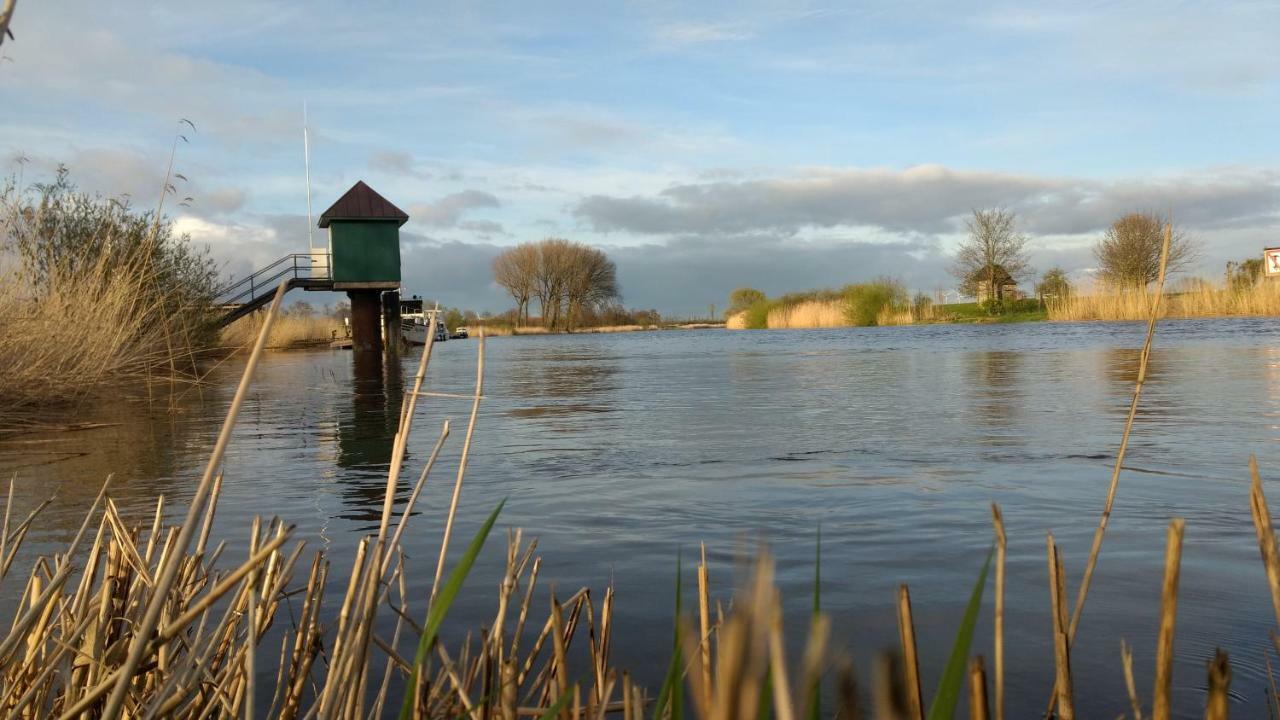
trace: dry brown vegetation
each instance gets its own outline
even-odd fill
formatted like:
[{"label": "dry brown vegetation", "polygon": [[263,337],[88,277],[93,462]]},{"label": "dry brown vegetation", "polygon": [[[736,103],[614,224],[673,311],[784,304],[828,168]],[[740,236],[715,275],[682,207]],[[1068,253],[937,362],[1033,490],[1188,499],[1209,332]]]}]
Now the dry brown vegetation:
[{"label": "dry brown vegetation", "polygon": [[174,235],[171,224],[153,212],[136,212],[125,203],[77,192],[63,169],[52,183],[21,189],[9,184],[0,189],[0,366],[0,425],[24,424],[34,409],[68,404],[108,384],[153,379],[188,382],[197,376],[195,357],[210,341],[209,309],[216,277],[205,257],[191,250],[187,238]]},{"label": "dry brown vegetation", "polygon": [[[1264,280],[1252,285],[1221,288],[1201,283],[1166,296],[1160,308],[1160,318],[1190,318],[1236,316],[1269,316],[1280,315],[1280,283]],[[1108,290],[1104,288],[1090,295],[1074,294],[1062,300],[1050,300],[1047,305],[1049,319],[1064,321],[1099,320],[1141,320],[1149,314],[1155,294],[1153,290],[1139,288]]]},{"label": "dry brown vegetation", "polygon": [[139,286],[148,282],[144,275],[119,273],[105,263],[71,273],[56,269],[37,292],[28,275],[15,268],[0,271],[0,316],[4,321],[4,331],[0,333],[0,413],[5,419],[0,426],[18,423],[24,416],[52,402],[71,402],[104,383],[166,376],[165,367],[172,358],[179,376],[189,376],[193,368],[191,360],[173,356],[172,349],[192,349],[173,336],[174,329],[154,320],[161,311]]},{"label": "dry brown vegetation", "polygon": [[[495,325],[486,324],[478,327],[483,327],[486,335],[491,337],[521,335],[540,335],[555,334],[561,332],[544,326],[531,325],[527,326]],[[614,325],[581,327],[573,330],[572,334],[586,334],[609,333],[643,331],[661,329],[656,325],[647,325],[631,324],[629,325]]]},{"label": "dry brown vegetation", "polygon": [[[341,321],[327,315],[311,313],[286,313],[273,322],[267,340],[267,349],[283,349],[321,345],[345,336],[346,329]],[[264,322],[260,314],[255,313],[236,320],[221,331],[220,341],[224,346],[243,347],[251,344],[256,338]]]},{"label": "dry brown vegetation", "polygon": [[828,301],[812,300],[793,305],[779,307],[768,312],[766,322],[769,329],[807,328],[831,328],[849,326],[843,301]]}]

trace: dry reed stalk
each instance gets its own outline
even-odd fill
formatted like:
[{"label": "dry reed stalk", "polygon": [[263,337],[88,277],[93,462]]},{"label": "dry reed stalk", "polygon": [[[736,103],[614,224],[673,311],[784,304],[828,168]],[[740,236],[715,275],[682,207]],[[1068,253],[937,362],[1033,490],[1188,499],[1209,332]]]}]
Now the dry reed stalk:
[{"label": "dry reed stalk", "polygon": [[918,660],[917,646],[908,586],[902,583],[897,590],[897,610],[901,652],[901,658],[907,717],[917,720],[924,720],[924,707]]},{"label": "dry reed stalk", "polygon": [[[414,379],[413,390],[402,407],[399,423],[394,438],[382,511],[377,537],[380,552],[382,542],[385,538],[393,509],[394,497],[415,413],[417,402],[429,363],[435,338],[435,333],[428,333],[427,338]],[[387,570],[388,562],[384,562],[381,553],[377,557],[379,564],[379,573],[384,574]],[[433,310],[429,317],[430,326],[435,327],[437,310]],[[426,473],[422,474],[424,481]]]},{"label": "dry reed stalk", "polygon": [[[1128,412],[1102,513],[1092,541],[1067,633],[1068,647],[1073,642],[1078,627],[1114,504],[1119,478],[1145,380],[1147,368],[1166,277],[1169,251],[1172,235],[1172,226],[1166,223],[1155,293],[1147,313],[1147,328],[1138,363],[1138,371]],[[1056,686],[1050,698],[1046,715],[1052,714],[1058,693]]]},{"label": "dry reed stalk", "polygon": [[1070,645],[1067,634],[1065,572],[1061,558],[1060,551],[1051,534],[1047,535],[1048,567],[1053,627],[1055,670],[1055,701],[1058,717],[1062,720],[1070,720],[1074,719],[1073,686],[1070,667]]},{"label": "dry reed stalk", "polygon": [[1174,519],[1168,527],[1160,622],[1156,653],[1155,683],[1153,693],[1152,720],[1169,720],[1171,709],[1171,691],[1174,637],[1182,544],[1185,522],[1181,519]]},{"label": "dry reed stalk", "polygon": [[873,682],[873,704],[875,720],[908,720],[913,717],[907,690],[903,682],[905,673],[900,654],[889,651],[878,654],[875,664]]},{"label": "dry reed stalk", "polygon": [[988,702],[986,687],[986,678],[983,657],[979,654],[971,660],[968,676],[969,680],[969,696],[970,718],[974,720],[985,720],[989,717]]},{"label": "dry reed stalk", "polygon": [[1249,459],[1249,469],[1251,477],[1250,498],[1250,507],[1264,567],[1266,573],[1277,624],[1280,625],[1280,553],[1277,549],[1276,539],[1257,464],[1256,457],[1251,455]]},{"label": "dry reed stalk", "polygon": [[16,6],[16,0],[5,0],[4,8],[0,8],[0,45],[3,45],[4,40],[9,37],[9,29]]},{"label": "dry reed stalk", "polygon": [[1134,680],[1133,671],[1132,653],[1130,648],[1125,640],[1121,639],[1121,657],[1127,692],[1134,718],[1134,720],[1142,720],[1141,704],[1137,694],[1136,685]]},{"label": "dry reed stalk", "polygon": [[1229,689],[1231,678],[1231,670],[1227,655],[1220,649],[1216,649],[1214,658],[1207,664],[1208,680],[1208,695],[1205,714],[1205,720],[1227,720],[1229,715]]},{"label": "dry reed stalk", "polygon": [[1006,535],[1001,510],[994,501],[991,506],[994,530],[996,538],[996,557],[995,590],[993,621],[994,695],[995,695],[994,712],[995,720],[1004,720],[1004,609],[1006,542]]},{"label": "dry reed stalk", "polygon": [[431,599],[435,598],[443,570],[461,491],[462,484],[468,463],[476,423],[483,391],[485,335],[482,327],[477,338],[477,366],[474,397],[462,448],[454,487],[447,516],[435,575],[432,586]]},{"label": "dry reed stalk", "polygon": [[709,708],[712,701],[710,694],[712,685],[711,652],[710,647],[709,579],[709,573],[707,565],[705,543],[700,545],[701,555],[700,563],[698,567],[698,585],[700,630],[699,637],[699,655],[701,663],[701,675],[704,689],[703,700],[705,706]]},{"label": "dry reed stalk", "polygon": [[1169,250],[1172,234],[1172,226],[1166,223],[1155,295],[1148,313],[1146,334],[1140,355],[1133,393],[1101,518],[1095,533],[1072,615],[1068,633],[1068,643],[1073,642],[1078,626],[1114,503],[1119,478],[1142,391],[1145,383],[1148,363],[1166,277]]}]

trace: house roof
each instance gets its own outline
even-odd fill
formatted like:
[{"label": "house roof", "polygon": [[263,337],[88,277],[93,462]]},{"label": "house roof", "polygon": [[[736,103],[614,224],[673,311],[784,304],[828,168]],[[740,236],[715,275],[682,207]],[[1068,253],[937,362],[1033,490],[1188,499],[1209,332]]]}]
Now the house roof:
[{"label": "house roof", "polygon": [[[1010,274],[1002,265],[997,264],[994,267],[995,280],[998,285],[1016,285],[1017,281]],[[984,267],[974,270],[970,275],[970,281],[977,283],[985,283],[988,279],[988,270]]]},{"label": "house roof", "polygon": [[409,219],[408,215],[376,192],[362,181],[357,181],[352,187],[321,215],[318,224],[319,228],[328,228],[332,220],[395,220],[399,225],[403,225]]}]

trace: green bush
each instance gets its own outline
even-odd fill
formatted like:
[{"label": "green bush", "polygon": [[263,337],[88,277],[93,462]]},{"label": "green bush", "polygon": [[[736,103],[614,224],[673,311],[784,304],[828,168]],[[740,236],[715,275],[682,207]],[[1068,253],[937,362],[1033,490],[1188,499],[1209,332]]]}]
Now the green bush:
[{"label": "green bush", "polygon": [[747,306],[744,311],[744,327],[748,329],[767,329],[768,325],[767,319],[770,311],[777,307],[776,303],[767,299],[760,299]]},{"label": "green bush", "polygon": [[879,278],[871,282],[852,284],[845,287],[841,292],[846,306],[845,311],[847,320],[854,326],[871,326],[876,324],[879,313],[886,308],[903,309],[909,307],[909,294],[901,282],[890,278]]}]

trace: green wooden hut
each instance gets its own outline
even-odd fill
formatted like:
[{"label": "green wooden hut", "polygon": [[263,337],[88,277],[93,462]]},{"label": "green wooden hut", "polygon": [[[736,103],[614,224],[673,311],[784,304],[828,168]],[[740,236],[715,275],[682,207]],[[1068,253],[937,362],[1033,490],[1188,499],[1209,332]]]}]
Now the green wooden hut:
[{"label": "green wooden hut", "polygon": [[376,192],[360,180],[319,217],[318,227],[329,230],[333,290],[382,290],[399,289],[401,280],[399,229],[408,219],[408,215]]}]

